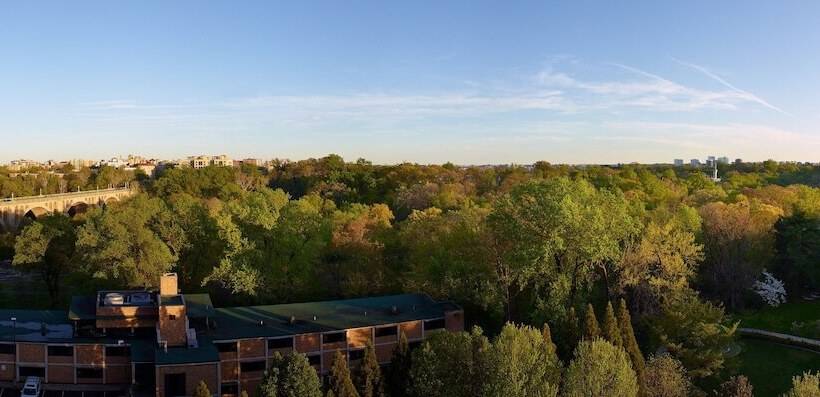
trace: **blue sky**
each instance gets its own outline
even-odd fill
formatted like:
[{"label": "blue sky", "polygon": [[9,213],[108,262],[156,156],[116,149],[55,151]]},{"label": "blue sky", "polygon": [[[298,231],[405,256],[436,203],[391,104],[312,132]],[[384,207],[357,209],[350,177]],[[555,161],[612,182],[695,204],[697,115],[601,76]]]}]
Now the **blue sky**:
[{"label": "blue sky", "polygon": [[361,156],[378,163],[450,161],[463,164],[550,162],[559,163],[670,162],[674,158],[701,158],[711,154],[754,160],[766,159],[819,161],[820,146],[820,1],[554,2],[364,2],[179,1],[31,2],[6,3],[0,17],[0,162],[18,158],[50,159],[99,158],[132,153],[169,159],[197,153],[226,153],[235,157],[284,158],[299,159],[337,153],[352,161]]}]

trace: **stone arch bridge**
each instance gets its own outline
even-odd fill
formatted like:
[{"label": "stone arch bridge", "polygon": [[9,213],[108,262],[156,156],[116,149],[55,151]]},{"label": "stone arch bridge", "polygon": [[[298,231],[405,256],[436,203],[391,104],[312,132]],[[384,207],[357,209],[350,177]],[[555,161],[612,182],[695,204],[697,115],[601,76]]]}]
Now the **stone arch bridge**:
[{"label": "stone arch bridge", "polygon": [[92,206],[100,206],[125,199],[134,193],[129,187],[122,187],[57,194],[0,199],[0,231],[11,232],[16,231],[25,218],[34,219],[50,213],[61,213],[71,216],[85,211]]}]

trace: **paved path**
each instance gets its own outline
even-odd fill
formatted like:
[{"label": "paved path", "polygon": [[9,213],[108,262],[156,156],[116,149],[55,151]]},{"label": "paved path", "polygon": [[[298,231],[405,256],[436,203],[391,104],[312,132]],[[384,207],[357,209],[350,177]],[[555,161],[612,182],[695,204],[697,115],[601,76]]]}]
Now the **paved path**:
[{"label": "paved path", "polygon": [[738,328],[737,332],[742,336],[766,339],[814,350],[820,352],[820,340],[807,338],[786,334],[751,328]]}]

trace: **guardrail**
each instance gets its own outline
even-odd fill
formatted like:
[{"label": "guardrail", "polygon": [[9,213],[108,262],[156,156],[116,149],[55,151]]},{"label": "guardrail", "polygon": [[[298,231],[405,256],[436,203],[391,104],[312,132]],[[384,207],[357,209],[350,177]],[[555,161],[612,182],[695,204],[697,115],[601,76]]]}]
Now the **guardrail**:
[{"label": "guardrail", "polygon": [[8,203],[12,202],[16,203],[20,202],[24,203],[28,201],[37,201],[50,198],[63,197],[75,197],[89,194],[124,191],[130,191],[130,187],[119,187],[115,188],[109,188],[80,191],[52,194],[32,196],[12,197],[0,199],[0,203]]}]

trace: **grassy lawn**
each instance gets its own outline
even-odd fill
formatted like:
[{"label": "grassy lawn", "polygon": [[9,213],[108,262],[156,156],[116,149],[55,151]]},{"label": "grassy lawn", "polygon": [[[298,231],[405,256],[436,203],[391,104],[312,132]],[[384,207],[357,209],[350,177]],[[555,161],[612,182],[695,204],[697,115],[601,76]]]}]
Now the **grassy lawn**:
[{"label": "grassy lawn", "polygon": [[755,396],[760,397],[779,396],[790,388],[792,376],[801,374],[805,371],[820,369],[820,353],[816,353],[789,347],[766,341],[750,339],[744,339],[740,342],[743,350],[739,356],[740,362],[739,372],[747,376],[750,380],[754,387]]},{"label": "grassy lawn", "polygon": [[781,305],[777,307],[767,307],[759,310],[744,312],[734,316],[741,321],[740,327],[749,327],[790,334],[811,338],[820,339],[820,301],[809,302],[808,300],[801,302],[792,302]]}]

